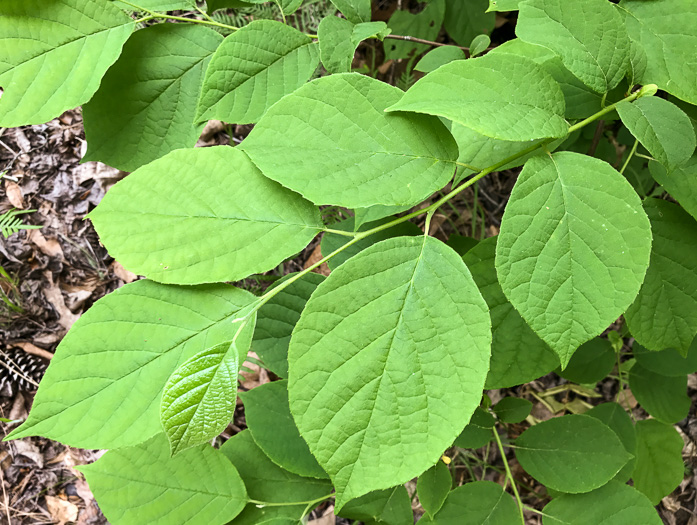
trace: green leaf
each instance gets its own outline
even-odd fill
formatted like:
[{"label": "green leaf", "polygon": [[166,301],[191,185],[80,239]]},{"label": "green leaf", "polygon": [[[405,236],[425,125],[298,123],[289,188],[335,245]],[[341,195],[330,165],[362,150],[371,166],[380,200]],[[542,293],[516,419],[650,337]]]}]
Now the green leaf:
[{"label": "green leaf", "polygon": [[[618,437],[622,443],[626,451],[633,456],[636,456],[637,445],[636,432],[632,420],[625,410],[619,404],[607,402],[597,406],[584,414],[598,419],[609,427]],[[625,482],[630,478],[635,466],[635,457],[633,457],[628,462],[613,479],[621,482]]]},{"label": "green leaf", "polygon": [[[398,10],[393,13],[387,24],[394,34],[401,35],[406,35],[417,38],[433,41],[438,37],[443,21],[446,9],[445,0],[430,0],[424,9],[416,15],[404,10]],[[417,56],[428,49],[427,45],[401,40],[390,40],[384,44],[385,60],[397,60],[409,57],[413,53]]]},{"label": "green leaf", "polygon": [[[331,484],[326,480],[304,478],[282,469],[270,460],[255,443],[250,432],[246,430],[235,435],[220,447],[220,452],[228,458],[237,469],[246,486],[249,499],[275,504],[263,507],[250,502],[238,517],[230,525],[256,525],[276,520],[280,523],[292,522],[298,523],[300,515],[307,506],[307,502],[331,494]],[[289,503],[286,505],[277,505],[280,503]]]},{"label": "green leaf", "polygon": [[524,41],[549,48],[561,57],[563,63],[574,75],[598,93],[606,93],[618,85],[629,68],[630,41],[621,16],[615,6],[606,0],[586,0],[575,2],[570,2],[563,0],[525,0],[520,3],[519,17],[516,26],[516,35]]},{"label": "green leaf", "polygon": [[464,256],[468,252],[477,245],[479,241],[471,237],[463,236],[458,234],[452,233],[449,237],[446,244],[455,250],[460,256]]},{"label": "green leaf", "polygon": [[675,105],[668,101],[657,97],[643,97],[632,102],[622,102],[617,106],[617,110],[624,124],[639,141],[658,161],[669,169],[685,163],[693,154],[697,143],[693,126],[688,116]]},{"label": "green leaf", "polygon": [[274,0],[274,2],[280,2],[281,9],[284,15],[288,15],[292,14],[299,9],[303,2],[303,0]]},{"label": "green leaf", "polygon": [[543,509],[544,515],[543,521],[544,525],[585,525],[591,523],[595,525],[659,525],[663,523],[656,510],[648,499],[634,488],[616,481],[611,481],[607,485],[585,494],[566,494],[554,499]]},{"label": "green leaf", "polygon": [[489,372],[486,383],[486,389],[502,388],[514,386],[534,380],[550,372],[559,366],[559,359],[549,347],[528,325],[513,307],[504,294],[498,280],[494,263],[498,236],[483,240],[468,252],[463,258],[489,307],[492,325],[492,354]]},{"label": "green leaf", "polygon": [[[328,266],[333,270],[363,250],[380,241],[401,236],[416,236],[423,235],[423,231],[413,223],[406,221],[376,233],[364,239],[358,241],[338,254],[328,261]],[[326,233],[323,237],[321,243],[321,252],[323,256],[327,256],[351,240],[349,237],[337,234]],[[350,218],[334,225],[334,229],[348,231],[353,231],[353,226],[354,220]],[[362,225],[358,231],[365,231],[374,227],[390,222],[390,219],[382,219],[382,220]]]},{"label": "green leaf", "polygon": [[606,425],[595,418],[583,415],[567,415],[542,422],[526,430],[516,441],[515,454],[521,466],[538,481],[555,490],[570,493],[584,493],[600,487],[613,478],[632,457],[626,450],[616,434]]},{"label": "green leaf", "polygon": [[168,378],[177,367],[201,350],[222,342],[231,340],[237,330],[230,320],[254,298],[250,293],[227,285],[212,285],[192,287],[177,287],[141,280],[125,286],[99,300],[76,323],[61,343],[42,381],[29,417],[23,425],[13,431],[11,438],[40,435],[77,447],[99,449],[123,447],[143,442],[161,431],[159,412],[161,395]]},{"label": "green leaf", "polygon": [[263,3],[269,0],[206,0],[207,12],[211,13],[217,10],[227,8],[231,8],[236,9],[244,7],[248,7],[253,5]]},{"label": "green leaf", "polygon": [[345,19],[331,16],[327,16],[321,20],[318,30],[320,56],[323,64],[329,73],[339,73],[350,72],[354,54],[359,44],[367,38],[378,35],[385,31],[387,27],[384,22],[376,22],[360,23],[356,25]]},{"label": "green leaf", "polygon": [[697,56],[692,51],[697,45],[697,5],[691,0],[665,0],[658,2],[649,2],[642,0],[622,0],[619,7],[626,13],[625,22],[629,36],[647,56],[646,69],[637,81],[643,84],[653,83],[662,89],[692,104],[697,104]]},{"label": "green leaf", "polygon": [[[461,46],[469,45],[472,40],[478,35],[483,34],[488,35],[494,28],[496,15],[492,12],[487,12],[488,4],[488,0],[446,0],[446,14],[444,22],[445,28],[449,36]],[[472,52],[472,46],[470,46],[470,53],[474,56]],[[488,43],[484,48],[488,47]]]},{"label": "green leaf", "polygon": [[24,1],[2,0],[0,4],[0,86],[4,91],[0,101],[0,127],[15,127],[30,124],[42,124],[89,100],[98,88],[102,77],[109,67],[117,60],[123,45],[135,28],[134,21],[113,4],[105,0],[63,0],[47,6],[45,0],[28,0]]},{"label": "green leaf", "polygon": [[582,384],[589,384],[598,382],[605,378],[611,371],[615,364],[616,358],[615,353],[610,343],[607,339],[595,338],[581,345],[573,354],[567,366],[564,370],[558,370],[557,374],[572,382]]},{"label": "green leaf", "polygon": [[410,496],[403,484],[392,488],[369,493],[346,503],[338,513],[342,517],[362,521],[368,524],[377,523],[387,525],[404,525],[413,521]]},{"label": "green leaf", "polygon": [[436,464],[418,477],[416,488],[419,501],[426,512],[432,516],[439,511],[450,491],[453,481],[452,476],[448,467],[441,459]]},{"label": "green leaf", "polygon": [[222,146],[218,147],[177,150],[141,168],[114,186],[89,216],[110,254],[130,270],[161,282],[184,284],[239,280],[251,274],[266,272],[304,248],[323,227],[318,210],[298,195],[267,179],[239,149]]},{"label": "green leaf", "polygon": [[371,0],[331,0],[332,4],[346,17],[346,19],[355,24],[358,24],[362,22],[370,22],[372,14],[371,9]]},{"label": "green leaf", "polygon": [[500,12],[513,11],[517,11],[519,8],[519,4],[521,0],[489,0],[489,6],[487,11],[496,11]]},{"label": "green leaf", "polygon": [[[164,389],[160,411],[161,422],[170,444],[171,452],[175,455],[186,449],[208,442],[223,432],[232,419],[235,411],[238,374],[240,365],[247,353],[254,328],[254,318],[244,323],[238,322],[234,341],[228,341],[198,353],[185,362],[171,375]],[[236,319],[231,322],[242,320]]]},{"label": "green leaf", "polygon": [[654,419],[636,422],[637,444],[636,466],[632,476],[635,488],[645,494],[653,505],[658,505],[662,498],[666,496],[679,486],[683,478],[684,468],[682,457],[683,441],[679,433],[671,426]]},{"label": "green leaf", "polygon": [[163,434],[158,435],[138,446],[109,451],[95,463],[76,467],[84,474],[102,510],[111,523],[126,523],[134,525],[204,525],[225,524],[240,513],[247,501],[245,486],[236,469],[219,451],[205,445],[188,450],[174,458],[169,457],[169,446]]},{"label": "green leaf", "polygon": [[[137,2],[130,2],[133,3],[137,3],[138,6],[155,11],[161,12],[184,9],[192,9],[195,4],[194,0],[137,0]],[[114,4],[128,11],[134,11],[133,6],[124,3],[117,0],[112,0]]]},{"label": "green leaf", "polygon": [[450,492],[442,508],[430,522],[434,525],[460,525],[464,524],[501,525],[518,523],[520,519],[517,509],[512,497],[506,493],[500,485],[489,481],[477,481],[463,485]]},{"label": "green leaf", "polygon": [[402,206],[416,204],[444,186],[452,176],[457,152],[456,144],[443,124],[437,118],[417,115],[385,114],[384,110],[398,101],[403,92],[397,88],[360,74],[341,74],[320,78],[302,87],[273,106],[241,145],[266,176],[300,193],[316,204],[331,204],[353,208],[362,208],[374,205]]},{"label": "green leaf", "polygon": [[668,349],[661,351],[651,351],[643,347],[639,343],[635,342],[632,348],[635,359],[643,368],[664,376],[671,377],[678,377],[697,372],[697,336],[693,341],[688,351],[687,356],[682,356],[676,349]]},{"label": "green leaf", "polygon": [[622,314],[635,298],[646,272],[651,245],[650,226],[637,195],[625,178],[605,162],[578,153],[562,152],[548,157],[535,157],[528,160],[515,185],[502,220],[496,257],[496,265],[500,283],[505,294],[527,322],[558,355],[564,369],[577,347],[599,334]]},{"label": "green leaf", "polygon": [[495,424],[495,419],[491,414],[479,407],[476,408],[470,421],[455,440],[453,444],[458,447],[469,449],[477,449],[483,447],[493,439],[492,429]]},{"label": "green leaf", "polygon": [[663,166],[657,162],[651,161],[649,165],[650,172],[652,176],[671,196],[675,198],[690,215],[697,220],[697,156],[694,156],[684,165],[669,171]]},{"label": "green leaf", "polygon": [[505,423],[519,423],[525,420],[532,410],[532,403],[525,399],[513,397],[505,397],[495,405],[492,408],[499,420]]},{"label": "green leaf", "polygon": [[121,56],[105,76],[97,93],[83,108],[88,149],[82,161],[99,161],[129,172],[176,149],[194,146],[203,127],[194,125],[195,104],[198,99],[204,72],[210,57],[222,40],[221,36],[213,30],[201,26],[178,24],[158,24],[137,32],[126,42]]},{"label": "green leaf", "polygon": [[[305,275],[286,288],[270,298],[258,311],[257,320],[252,346],[253,351],[260,357],[266,367],[280,377],[287,378],[288,374],[288,367],[287,354],[292,331],[307,301],[318,285],[324,280],[324,276],[312,272]],[[292,277],[296,274],[290,274],[278,283]]]},{"label": "green leaf", "polygon": [[486,305],[459,255],[432,237],[400,237],[376,243],[337,268],[314,292],[293,332],[289,352],[289,393],[291,410],[302,435],[322,467],[328,472],[337,490],[337,508],[368,492],[404,483],[433,465],[462,429],[480,401],[489,360],[490,322]]},{"label": "green leaf", "polygon": [[414,67],[415,71],[420,71],[426,73],[433,71],[443,65],[456,60],[464,60],[466,56],[463,50],[456,46],[439,46],[428,52],[418,61]]},{"label": "green leaf", "polygon": [[[444,117],[489,137],[512,141],[526,141],[543,138],[567,136],[568,125],[564,119],[564,101],[562,92],[552,77],[531,60],[515,55],[487,55],[479,58],[448,63],[418,81],[402,98],[399,102],[389,107],[388,111],[411,111]],[[527,80],[523,83],[513,81],[522,77]]]},{"label": "green leaf", "polygon": [[327,474],[322,469],[311,454],[307,445],[301,437],[290,412],[287,388],[287,381],[276,381],[258,386],[247,392],[239,394],[244,403],[246,420],[255,442],[272,461],[281,467],[295,474],[306,477],[326,478]]},{"label": "green leaf", "polygon": [[412,206],[385,206],[377,205],[367,208],[356,208],[354,211],[354,231],[359,231],[364,224],[371,222],[377,221],[386,217],[400,213],[409,210]]},{"label": "green leaf", "polygon": [[319,62],[319,52],[308,36],[289,26],[273,20],[256,20],[236,31],[226,38],[214,54],[207,69],[196,113],[196,120],[200,122],[215,119],[241,124],[257,122],[271,105],[309,81]]},{"label": "green leaf", "polygon": [[637,362],[629,371],[629,386],[637,401],[650,415],[663,422],[672,424],[682,420],[687,416],[691,405],[691,401],[687,394],[687,375],[668,377],[646,369]]},{"label": "green leaf", "polygon": [[475,57],[483,53],[491,45],[491,40],[488,35],[484,34],[480,34],[473,38],[472,42],[470,44],[470,53],[471,57]]},{"label": "green leaf", "polygon": [[648,349],[658,351],[673,347],[685,356],[697,332],[697,222],[677,205],[660,199],[647,199],[643,205],[651,221],[653,240],[650,265],[638,296],[625,315],[629,330],[639,343]]}]

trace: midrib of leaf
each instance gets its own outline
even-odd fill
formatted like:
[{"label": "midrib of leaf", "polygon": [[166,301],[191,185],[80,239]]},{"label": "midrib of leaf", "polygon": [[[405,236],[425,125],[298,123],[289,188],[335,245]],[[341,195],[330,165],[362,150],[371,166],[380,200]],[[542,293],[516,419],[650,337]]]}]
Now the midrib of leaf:
[{"label": "midrib of leaf", "polygon": [[[191,494],[190,498],[199,495],[204,495],[219,498],[224,498],[228,501],[230,498],[230,493],[216,493],[208,492],[204,490],[182,487],[181,486],[177,487],[169,486],[147,480],[147,481],[142,478],[138,479],[134,479],[124,475],[119,474],[113,471],[112,471],[107,474],[103,474],[111,478],[113,478],[132,483],[146,485],[159,488],[165,491],[176,491]],[[180,505],[184,503],[185,502],[181,502]],[[173,476],[172,479],[176,479]]]},{"label": "midrib of leaf", "polygon": [[[209,216],[190,214],[171,214],[159,212],[154,212],[143,209],[129,213],[134,215],[138,214],[150,217],[168,217],[180,219],[197,219],[202,220],[206,219],[215,220],[222,220],[236,222],[246,222],[271,224],[275,227],[284,226],[298,226],[307,229],[315,229],[321,232],[324,228],[321,226],[316,226],[303,223],[269,219],[259,219],[246,217],[228,216]],[[121,215],[124,212],[112,212]]]}]

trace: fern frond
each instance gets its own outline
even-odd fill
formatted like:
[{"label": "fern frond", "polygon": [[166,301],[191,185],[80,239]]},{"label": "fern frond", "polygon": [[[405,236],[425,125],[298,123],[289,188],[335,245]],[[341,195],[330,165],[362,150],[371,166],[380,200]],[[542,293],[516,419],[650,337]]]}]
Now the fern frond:
[{"label": "fern frond", "polygon": [[4,238],[8,238],[11,235],[16,233],[21,230],[39,229],[43,226],[29,225],[24,225],[18,215],[35,212],[37,210],[23,210],[11,209],[0,216],[0,233]]}]

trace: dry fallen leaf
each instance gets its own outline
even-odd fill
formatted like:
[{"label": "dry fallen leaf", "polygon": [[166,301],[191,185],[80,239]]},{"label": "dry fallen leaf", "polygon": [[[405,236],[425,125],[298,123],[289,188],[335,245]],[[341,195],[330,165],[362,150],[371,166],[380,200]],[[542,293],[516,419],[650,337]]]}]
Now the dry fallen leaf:
[{"label": "dry fallen leaf", "polygon": [[46,239],[39,229],[35,229],[29,231],[28,237],[29,241],[36,245],[42,253],[50,257],[58,257],[63,260],[64,256],[63,251],[59,242],[55,239]]},{"label": "dry fallen leaf", "polygon": [[330,506],[323,514],[320,518],[315,519],[308,522],[308,525],[335,525],[336,521],[336,517],[334,513],[334,507]]},{"label": "dry fallen leaf", "polygon": [[50,271],[46,271],[44,274],[50,286],[44,288],[42,291],[47,300],[52,304],[59,316],[59,324],[67,330],[72,326],[79,316],[72,313],[67,307],[65,303],[61,292],[57,285],[52,280],[52,275]]},{"label": "dry fallen leaf", "polygon": [[120,279],[127,284],[132,282],[137,279],[137,275],[134,273],[127,270],[117,261],[113,261],[113,262],[110,266],[111,271]]},{"label": "dry fallen leaf", "polygon": [[[267,370],[254,363],[246,360],[243,365],[245,368],[250,370],[250,372],[240,369],[240,382],[242,387],[247,390],[250,390],[262,384],[268,383],[270,380]],[[258,355],[250,350],[248,355],[258,360]]]},{"label": "dry fallen leaf", "polygon": [[12,346],[18,347],[26,352],[43,358],[49,360],[51,360],[53,356],[53,353],[38,347],[28,342],[19,342],[15,343],[12,343]]},{"label": "dry fallen leaf", "polygon": [[[306,269],[318,262],[323,258],[321,251],[321,246],[318,244],[304,264],[304,268]],[[330,274],[330,270],[327,263],[323,263],[323,264],[313,270],[313,271],[322,275],[328,276]]]},{"label": "dry fallen leaf", "polygon": [[57,523],[57,525],[64,525],[69,522],[73,522],[77,520],[79,509],[75,504],[57,497],[46,495],[45,499],[48,511],[52,517]]},{"label": "dry fallen leaf", "polygon": [[25,457],[32,461],[39,469],[44,469],[44,458],[36,445],[35,447],[28,438],[26,439],[16,440],[11,442],[14,453],[14,455],[20,455]]},{"label": "dry fallen leaf", "polygon": [[5,191],[7,199],[11,203],[13,207],[24,210],[25,206],[23,193],[21,188],[18,184],[14,182],[9,180],[5,180]]}]

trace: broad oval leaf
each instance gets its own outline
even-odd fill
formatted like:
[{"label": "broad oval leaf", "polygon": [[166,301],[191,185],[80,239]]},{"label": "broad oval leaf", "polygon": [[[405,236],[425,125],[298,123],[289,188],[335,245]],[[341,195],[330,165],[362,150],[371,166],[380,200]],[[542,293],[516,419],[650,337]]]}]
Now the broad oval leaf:
[{"label": "broad oval leaf", "polygon": [[616,355],[609,341],[605,339],[597,337],[583,344],[575,351],[564,370],[558,370],[557,373],[562,377],[570,381],[581,384],[591,384],[602,380],[611,372],[616,362]]},{"label": "broad oval leaf", "polygon": [[636,422],[637,442],[636,466],[632,476],[635,488],[645,494],[653,505],[658,505],[662,499],[679,486],[684,476],[684,466],[682,457],[683,441],[677,430],[670,425],[653,419]]},{"label": "broad oval leaf", "polygon": [[246,421],[256,444],[275,463],[286,470],[305,477],[326,478],[327,476],[310,452],[307,444],[301,437],[290,412],[287,388],[287,381],[275,381],[258,386],[247,392],[239,394],[244,403]]},{"label": "broad oval leaf", "polygon": [[307,84],[278,102],[270,109],[240,146],[266,176],[301,194],[316,204],[331,204],[353,208],[367,207],[378,204],[395,206],[416,204],[444,186],[454,173],[457,146],[445,127],[438,119],[429,116],[385,114],[384,110],[399,100],[402,90],[366,76],[348,73],[322,77]]},{"label": "broad oval leaf", "polygon": [[519,3],[519,15],[515,34],[524,41],[547,47],[560,56],[564,64],[573,74],[598,93],[606,93],[618,85],[625,75],[629,66],[630,40],[621,16],[615,6],[606,0],[586,0],[569,2],[565,0],[526,0]]},{"label": "broad oval leaf", "polygon": [[383,37],[387,27],[385,22],[373,22],[354,24],[345,19],[333,16],[327,16],[321,20],[318,29],[318,39],[321,61],[329,73],[341,73],[350,72],[355,52],[360,43],[371,36]]},{"label": "broad oval leaf", "polygon": [[0,85],[5,91],[0,98],[0,127],[14,127],[30,124],[42,124],[89,100],[96,91],[105,72],[117,59],[125,42],[135,27],[134,21],[108,0],[63,0],[47,6],[45,0],[1,0],[0,7]]},{"label": "broad oval leaf", "polygon": [[520,518],[517,509],[512,497],[506,493],[500,485],[489,481],[477,481],[468,483],[451,491],[441,509],[429,523],[435,525],[456,525],[469,524],[498,525],[519,523]]},{"label": "broad oval leaf", "polygon": [[[487,35],[494,29],[496,18],[494,12],[487,12],[488,0],[446,0],[446,15],[444,21],[444,25],[447,32],[450,37],[461,46],[470,46],[470,52],[474,57],[473,46],[469,43],[478,35],[482,34]],[[484,49],[490,45],[486,44]]]},{"label": "broad oval leaf", "polygon": [[320,465],[328,472],[337,490],[338,510],[349,500],[372,491],[404,483],[433,465],[462,429],[478,405],[488,366],[491,339],[488,309],[460,256],[438,240],[426,236],[420,238],[402,237],[382,241],[360,253],[336,269],[314,292],[295,328],[289,350],[289,394],[291,410],[300,431]]},{"label": "broad oval leaf", "polygon": [[258,525],[264,523],[285,524],[292,523],[297,524],[303,510],[313,510],[307,506],[307,500],[316,500],[331,493],[331,485],[328,480],[323,480],[301,477],[283,469],[271,461],[255,443],[250,432],[246,430],[235,435],[223,444],[220,450],[235,466],[244,482],[250,499],[272,503],[273,505],[265,506],[249,503],[238,517],[230,525]]},{"label": "broad oval leaf", "polygon": [[11,434],[11,438],[40,435],[77,447],[95,449],[110,449],[141,443],[161,431],[159,412],[161,395],[168,378],[183,362],[203,349],[233,338],[237,328],[230,320],[254,298],[250,293],[227,285],[211,285],[192,287],[175,287],[142,280],[125,286],[99,300],[76,323],[61,343],[41,383],[28,419]]},{"label": "broad oval leaf", "polygon": [[251,274],[266,272],[304,248],[323,227],[318,209],[296,194],[267,179],[240,150],[225,146],[175,151],[141,168],[114,186],[90,215],[103,243],[114,257],[130,270],[160,282],[183,284],[239,280]]},{"label": "broad oval leaf", "polygon": [[516,457],[523,468],[538,481],[555,490],[570,493],[584,493],[600,487],[613,478],[632,457],[626,450],[615,433],[598,419],[583,415],[568,415],[550,419],[527,429],[515,442],[515,451]]},{"label": "broad oval leaf", "polygon": [[310,79],[319,62],[319,54],[316,46],[308,36],[289,26],[273,20],[256,20],[236,31],[225,39],[213,56],[206,71],[196,116],[198,122],[215,119],[242,124],[257,122],[267,109],[285,95],[294,91]]},{"label": "broad oval leaf", "polygon": [[599,334],[623,313],[636,297],[647,269],[651,245],[651,229],[639,198],[627,180],[607,163],[584,155],[570,152],[560,152],[547,157],[535,157],[528,160],[516,183],[503,216],[496,255],[497,272],[504,293],[528,323],[559,356],[564,369],[577,347]]},{"label": "broad oval leaf", "polygon": [[663,523],[652,503],[643,494],[632,487],[617,481],[612,481],[604,486],[585,494],[565,494],[552,500],[543,510],[544,514],[543,525],[586,525],[590,523],[594,525],[659,525]]},{"label": "broad oval leaf", "polygon": [[[413,37],[432,41],[437,38],[443,23],[446,8],[445,0],[430,0],[424,9],[418,13],[412,13],[407,10],[396,10],[391,16],[387,24],[392,33],[399,35],[408,35]],[[384,43],[385,60],[397,60],[419,55],[428,49],[428,45],[404,39],[392,39]]]},{"label": "broad oval leaf", "polygon": [[231,341],[227,341],[198,353],[180,366],[170,377],[163,392],[160,411],[162,425],[170,444],[173,455],[192,447],[208,442],[224,431],[233,417],[236,405],[237,382],[240,363],[246,355],[250,345],[255,318],[247,320],[234,319],[237,331]]},{"label": "broad oval leaf", "polygon": [[514,397],[505,397],[492,407],[493,410],[500,421],[506,423],[519,423],[526,419],[530,414],[533,407],[532,403],[526,399]]},{"label": "broad oval leaf", "polygon": [[697,332],[697,222],[676,204],[657,199],[647,199],[643,205],[650,219],[654,239],[651,254],[651,261],[639,294],[625,315],[630,332],[640,344],[651,350],[659,351],[668,348],[674,348],[685,356]]},{"label": "broad oval leaf", "polygon": [[676,349],[668,349],[660,351],[651,351],[645,348],[635,341],[632,347],[632,351],[637,363],[646,369],[665,376],[672,377],[678,377],[697,372],[697,336],[691,344],[686,356],[681,355]]},{"label": "broad oval leaf", "polygon": [[482,241],[466,253],[463,259],[488,305],[492,323],[492,353],[489,372],[487,377],[486,388],[490,389],[516,386],[536,379],[550,372],[559,366],[559,360],[556,355],[549,347],[528,325],[505,296],[498,281],[495,266],[495,251],[498,237],[492,237]]},{"label": "broad oval leaf", "polygon": [[93,493],[98,500],[100,508],[111,523],[125,523],[136,525],[223,525],[239,514],[247,503],[247,494],[245,486],[236,469],[221,452],[207,445],[188,450],[174,458],[170,458],[167,440],[163,434],[158,435],[138,446],[109,451],[95,463],[77,467],[85,476]]},{"label": "broad oval leaf", "polygon": [[683,100],[697,105],[697,56],[693,51],[697,45],[697,4],[691,0],[664,0],[659,2],[640,0],[621,0],[620,7],[626,13],[625,22],[630,38],[636,42],[647,58],[645,69],[640,77],[634,80],[643,84],[652,83]]},{"label": "broad oval leaf", "polygon": [[346,17],[346,19],[355,24],[363,22],[370,22],[372,14],[371,7],[371,0],[331,0],[332,4]]},{"label": "broad oval leaf", "polygon": [[88,148],[82,161],[99,161],[129,172],[176,149],[194,146],[204,126],[194,125],[195,105],[198,98],[204,73],[212,54],[223,39],[217,32],[199,25],[171,24],[158,24],[137,32],[126,42],[122,54],[105,76],[96,95],[82,108]]},{"label": "broad oval leaf", "polygon": [[[596,418],[608,426],[618,437],[629,454],[636,456],[637,443],[636,434],[634,423],[626,411],[617,403],[608,402],[596,406],[583,414]],[[614,478],[616,481],[625,482],[630,478],[634,469],[636,458],[633,456]]]},{"label": "broad oval leaf", "polygon": [[657,97],[642,97],[632,102],[622,102],[616,108],[624,124],[639,141],[658,161],[669,169],[682,165],[691,158],[695,150],[696,144],[695,131],[689,118],[680,108],[668,101]]},{"label": "broad oval leaf", "polygon": [[395,104],[389,107],[388,111],[402,111],[422,113],[444,117],[472,129],[480,134],[499,139],[511,141],[525,141],[553,137],[562,137],[567,134],[568,124],[564,119],[565,105],[564,98],[558,84],[536,63],[522,56],[505,54],[494,54],[474,59],[451,62],[430,73],[420,80]]},{"label": "broad oval leaf", "polygon": [[453,482],[453,478],[447,465],[441,459],[435,465],[420,475],[417,480],[416,488],[419,501],[426,512],[432,517],[442,506],[451,489]]},{"label": "broad oval leaf", "polygon": [[413,515],[411,507],[411,498],[403,484],[389,489],[372,492],[348,502],[338,513],[341,517],[362,521],[367,524],[394,525],[402,525],[413,522]]},{"label": "broad oval leaf", "polygon": [[652,416],[661,421],[671,424],[677,423],[687,416],[691,405],[691,400],[687,392],[687,375],[675,376],[665,376],[645,368],[641,364],[637,363],[630,369],[628,381],[632,393],[641,406]]},{"label": "broad oval leaf", "polygon": [[683,165],[671,170],[666,170],[664,166],[657,162],[651,161],[649,165],[650,172],[655,181],[659,183],[693,218],[697,219],[697,154]]}]

